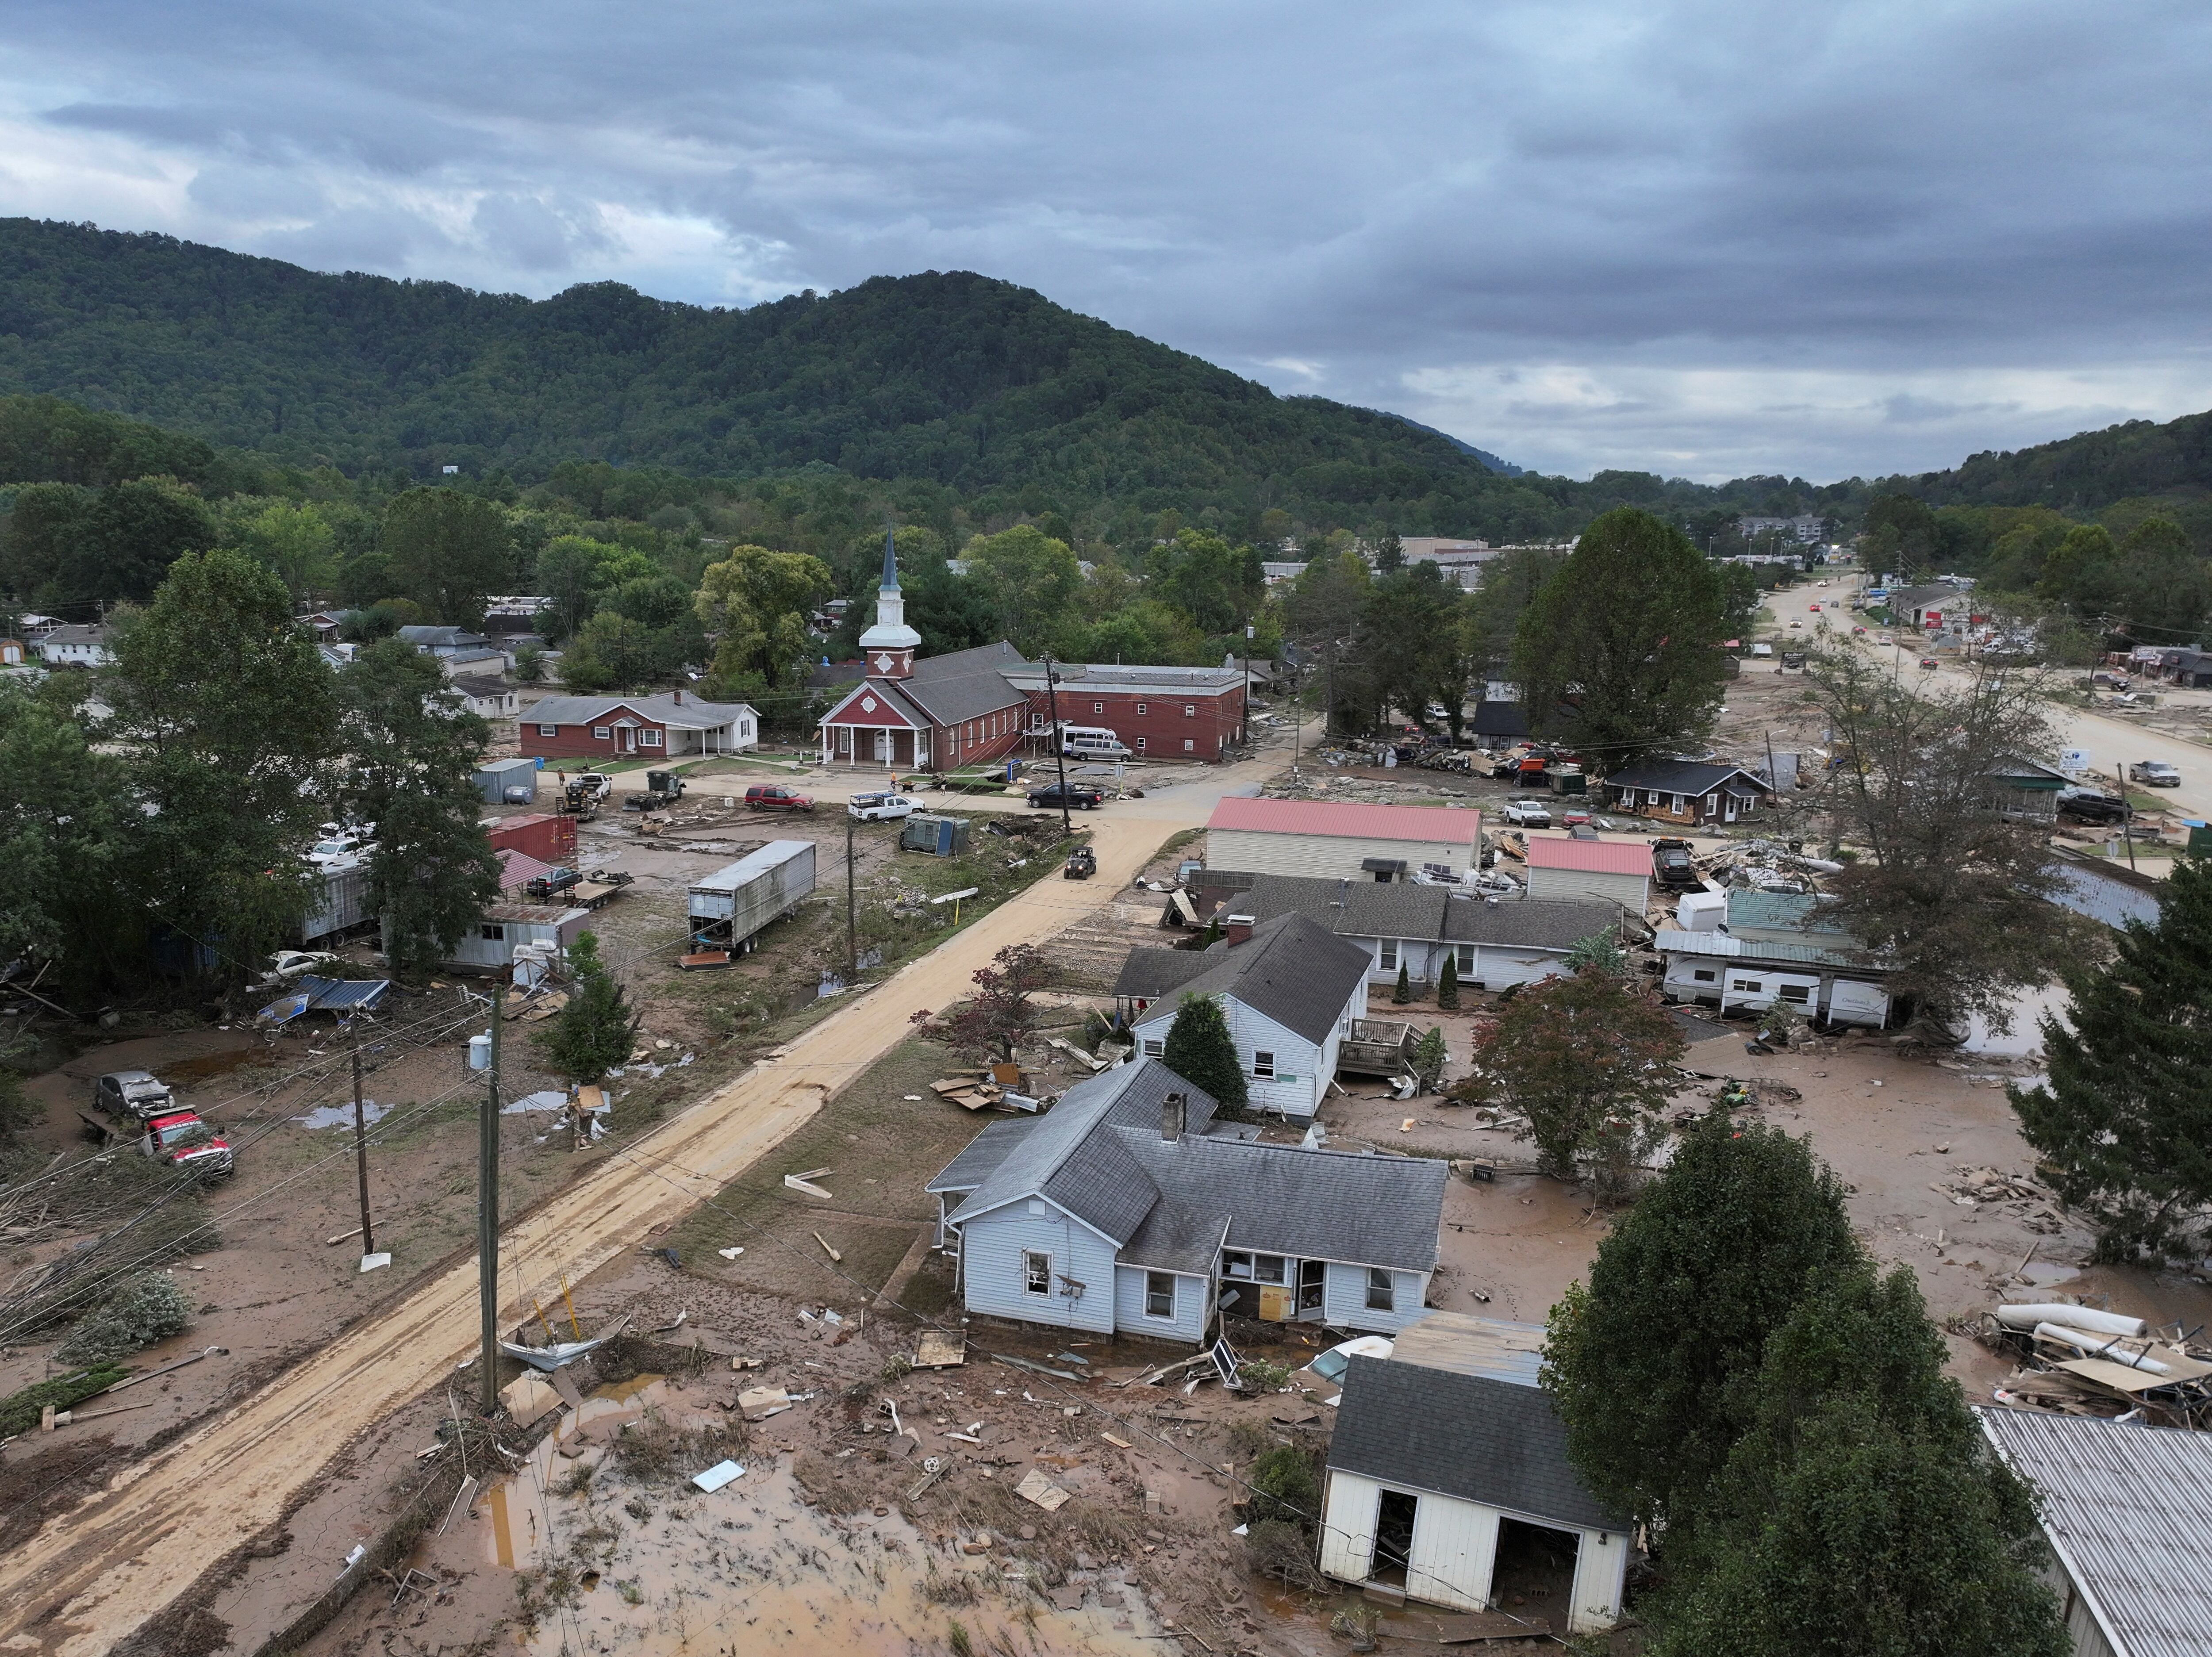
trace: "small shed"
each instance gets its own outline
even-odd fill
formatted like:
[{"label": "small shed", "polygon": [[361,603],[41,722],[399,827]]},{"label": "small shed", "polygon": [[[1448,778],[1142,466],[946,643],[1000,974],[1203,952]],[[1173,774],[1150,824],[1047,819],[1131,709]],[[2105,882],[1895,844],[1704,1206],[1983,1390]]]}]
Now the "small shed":
[{"label": "small shed", "polygon": [[1640,917],[1648,901],[1652,867],[1651,850],[1643,842],[1613,842],[1531,835],[1527,841],[1528,895],[1533,899],[1585,899],[1617,902]]},{"label": "small shed", "polygon": [[539,760],[526,757],[513,757],[485,761],[474,774],[474,782],[486,804],[526,804],[536,798]]},{"label": "small shed", "polygon": [[1567,1462],[1565,1430],[1546,1393],[1527,1382],[1357,1355],[1349,1359],[1327,1465],[1320,1559],[1322,1571],[1340,1581],[1402,1593],[1409,1599],[1479,1612],[1534,1586],[1552,1589],[1540,1597],[1552,1618],[1563,1608],[1566,1632],[1602,1632],[1619,1620],[1632,1535],[1626,1516],[1612,1512],[1587,1490]]},{"label": "small shed", "polygon": [[591,920],[590,911],[580,907],[502,901],[486,907],[477,926],[464,935],[444,963],[450,968],[497,972],[513,966],[519,946],[528,944],[549,945],[556,953],[564,953]]}]

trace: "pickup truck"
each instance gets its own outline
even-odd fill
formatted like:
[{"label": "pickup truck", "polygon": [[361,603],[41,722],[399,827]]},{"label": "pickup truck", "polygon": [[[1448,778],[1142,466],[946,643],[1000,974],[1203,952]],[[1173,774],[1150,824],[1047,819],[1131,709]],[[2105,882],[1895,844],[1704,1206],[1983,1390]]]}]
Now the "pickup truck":
[{"label": "pickup truck", "polygon": [[2090,788],[2068,787],[2060,789],[2056,801],[2058,815],[2087,823],[2108,823],[2126,822],[2132,813],[2125,800]]},{"label": "pickup truck", "polygon": [[1030,791],[1026,802],[1033,809],[1057,808],[1064,805],[1076,809],[1096,810],[1103,804],[1105,796],[1102,790],[1086,785],[1070,783],[1064,786],[1055,781]]},{"label": "pickup truck", "polygon": [[2129,769],[2130,780],[2151,787],[2178,787],[2182,780],[2179,768],[2167,762],[2156,761],[2143,761],[2132,763]]},{"label": "pickup truck", "polygon": [[912,815],[918,808],[919,803],[909,797],[889,792],[868,792],[854,795],[848,802],[848,815],[857,821],[866,822],[895,820]]},{"label": "pickup truck", "polygon": [[1551,821],[1548,807],[1543,801],[1523,798],[1509,801],[1501,813],[1507,822],[1521,827],[1548,827]]},{"label": "pickup truck", "polygon": [[209,1177],[227,1175],[235,1171],[235,1157],[229,1145],[196,1113],[186,1110],[157,1116],[148,1121],[139,1145],[143,1153],[179,1172]]}]

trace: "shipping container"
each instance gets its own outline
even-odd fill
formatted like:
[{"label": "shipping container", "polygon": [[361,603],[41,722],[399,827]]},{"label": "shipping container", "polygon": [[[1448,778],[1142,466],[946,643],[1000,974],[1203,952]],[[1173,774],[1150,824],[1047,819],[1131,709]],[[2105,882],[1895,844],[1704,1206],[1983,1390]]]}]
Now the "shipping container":
[{"label": "shipping container", "polygon": [[516,757],[484,762],[474,774],[473,783],[487,804],[527,804],[535,797],[540,761],[533,758]]},{"label": "shipping container", "polygon": [[300,941],[305,944],[343,934],[373,918],[368,877],[365,868],[325,871],[321,895],[301,924]]},{"label": "shipping container", "polygon": [[495,850],[513,849],[549,865],[574,865],[576,852],[575,818],[567,816],[540,813],[484,820],[489,845]]},{"label": "shipping container", "polygon": [[776,840],[690,887],[688,909],[696,947],[728,949],[739,953],[750,949],[754,936],[811,895],[816,884],[816,846],[811,840]]},{"label": "shipping container", "polygon": [[915,812],[905,820],[900,841],[902,849],[921,851],[943,858],[964,854],[969,848],[969,821],[965,818]]}]

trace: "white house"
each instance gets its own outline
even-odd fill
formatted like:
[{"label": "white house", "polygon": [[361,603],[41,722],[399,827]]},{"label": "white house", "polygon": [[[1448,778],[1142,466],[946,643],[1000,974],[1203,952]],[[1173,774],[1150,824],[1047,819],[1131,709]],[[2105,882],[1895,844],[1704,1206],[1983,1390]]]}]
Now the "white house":
[{"label": "white house", "polygon": [[1481,815],[1478,810],[1329,802],[1233,798],[1222,799],[1209,817],[1205,859],[1207,870],[1249,874],[1268,873],[1389,882],[1433,867],[1462,877],[1477,865]]},{"label": "white house", "polygon": [[957,1288],[967,1312],[1103,1334],[1129,1332],[1197,1344],[1209,1338],[1219,1312],[1392,1333],[1419,1317],[1435,1264],[1447,1165],[1434,1159],[1349,1154],[1261,1142],[1213,1120],[1216,1102],[1155,1059],[1140,1059],[1077,1083],[1043,1116],[993,1123],[926,1187],[939,1201],[939,1240],[957,1241]]},{"label": "white house", "polygon": [[1585,900],[1494,898],[1437,885],[1261,875],[1232,907],[1263,923],[1285,913],[1301,913],[1368,954],[1370,982],[1394,982],[1401,964],[1414,982],[1435,982],[1447,950],[1455,956],[1455,976],[1462,984],[1491,990],[1535,981],[1564,971],[1564,958],[1576,943],[1619,923],[1617,905]]},{"label": "white house", "polygon": [[1224,939],[1203,950],[1133,949],[1114,992],[1137,1037],[1140,1055],[1161,1057],[1176,1012],[1187,995],[1218,998],[1248,1082],[1250,1107],[1301,1122],[1311,1120],[1334,1072],[1341,1041],[1365,1009],[1371,956],[1354,944],[1335,937],[1302,913],[1289,913],[1258,925],[1242,913],[1229,916]]},{"label": "white house", "polygon": [[1727,1011],[1765,1011],[1780,1003],[1792,1006],[1810,1020],[1880,1029],[1887,1023],[1891,1008],[1883,968],[1860,960],[1850,951],[1811,944],[1794,944],[1734,937],[1725,933],[1662,928],[1655,934],[1652,946],[1665,960],[1661,991],[1667,999]]},{"label": "white house", "polygon": [[1527,841],[1528,894],[1531,898],[1590,899],[1620,905],[1639,919],[1644,913],[1652,873],[1652,851],[1647,843],[1575,839],[1565,836],[1530,835]]},{"label": "white house", "polygon": [[452,676],[452,686],[469,711],[486,719],[515,718],[520,707],[519,690],[497,678],[461,674]]},{"label": "white house", "polygon": [[1997,1454],[2038,1491],[2040,1523],[2055,1559],[2045,1573],[2057,1592],[2074,1657],[2197,1657],[2212,1648],[2212,1434],[2139,1423],[2037,1411],[1981,1408],[1975,1414]]},{"label": "white house", "polygon": [[32,641],[32,647],[49,666],[71,665],[90,668],[106,665],[114,659],[106,643],[106,629],[102,626],[70,624],[58,626]]},{"label": "white house", "polygon": [[1401,1593],[1409,1599],[1470,1612],[1525,1604],[1522,1615],[1546,1619],[1553,1634],[1603,1631],[1618,1623],[1632,1536],[1626,1516],[1610,1511],[1583,1487],[1566,1459],[1565,1430],[1547,1396],[1530,1378],[1504,1379],[1496,1373],[1464,1373],[1401,1359],[1354,1356],[1348,1361],[1327,1463],[1319,1556],[1322,1571],[1339,1581]]}]

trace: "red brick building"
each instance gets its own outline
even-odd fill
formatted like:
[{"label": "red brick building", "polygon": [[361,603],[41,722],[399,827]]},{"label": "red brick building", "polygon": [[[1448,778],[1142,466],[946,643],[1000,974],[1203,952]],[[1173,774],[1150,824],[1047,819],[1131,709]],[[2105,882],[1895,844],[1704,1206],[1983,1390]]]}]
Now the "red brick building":
[{"label": "red brick building", "polygon": [[[1029,663],[1006,641],[932,658],[917,657],[921,638],[905,623],[892,544],[888,537],[875,622],[859,640],[869,676],[838,701],[820,721],[824,765],[946,771],[1048,745],[1051,700],[1043,665]],[[1146,760],[1216,760],[1239,735],[1244,716],[1244,676],[1241,670],[1055,664],[1060,719],[1071,725],[1111,727],[1124,744]]]}]

